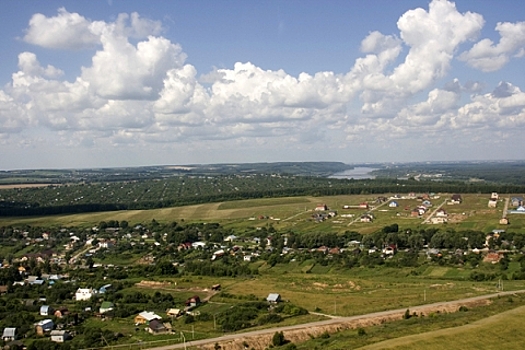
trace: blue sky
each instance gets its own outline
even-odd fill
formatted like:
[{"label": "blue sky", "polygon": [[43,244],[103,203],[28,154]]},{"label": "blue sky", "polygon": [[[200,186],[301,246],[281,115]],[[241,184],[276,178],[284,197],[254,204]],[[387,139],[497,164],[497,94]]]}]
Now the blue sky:
[{"label": "blue sky", "polygon": [[154,1],[7,1],[2,4],[0,41],[0,169],[39,168],[74,168],[171,164],[290,161],[386,162],[508,159],[523,159],[520,143],[525,127],[525,5],[518,1],[417,1]]}]

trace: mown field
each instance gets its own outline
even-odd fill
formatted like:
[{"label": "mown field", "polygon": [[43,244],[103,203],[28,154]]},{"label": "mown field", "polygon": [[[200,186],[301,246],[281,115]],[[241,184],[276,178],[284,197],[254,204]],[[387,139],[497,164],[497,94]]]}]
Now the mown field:
[{"label": "mown field", "polygon": [[[373,204],[377,195],[350,195],[313,197],[313,196],[253,199],[146,210],[134,210],[32,217],[0,218],[0,225],[19,223],[37,226],[82,226],[89,227],[102,221],[116,220],[127,221],[131,224],[148,222],[154,219],[160,222],[182,221],[191,222],[217,222],[226,227],[239,231],[272,225],[278,231],[291,230],[297,232],[335,232],[356,231],[364,234],[374,232],[385,226],[397,223],[403,228],[419,228],[432,226],[457,230],[477,230],[489,232],[496,228],[517,232],[525,231],[525,215],[510,214],[510,225],[503,226],[499,224],[505,202],[501,199],[496,208],[487,208],[488,199],[486,194],[463,194],[463,204],[441,206],[449,213],[449,223],[438,225],[423,223],[424,219],[438,206],[451,196],[448,194],[439,194],[439,198],[432,200],[434,206],[421,218],[410,217],[410,210],[422,203],[414,199],[396,199],[400,206],[396,208],[390,208],[387,203],[380,205]],[[339,216],[318,224],[312,220],[313,209],[319,204],[326,204],[329,208],[337,211]],[[357,219],[368,210],[360,209],[342,209],[344,205],[357,205],[363,202],[371,203],[377,207],[368,211],[374,213],[375,219],[373,223],[362,223]],[[514,195],[505,195],[504,199]],[[352,215],[352,217],[342,217],[346,215]]]}]

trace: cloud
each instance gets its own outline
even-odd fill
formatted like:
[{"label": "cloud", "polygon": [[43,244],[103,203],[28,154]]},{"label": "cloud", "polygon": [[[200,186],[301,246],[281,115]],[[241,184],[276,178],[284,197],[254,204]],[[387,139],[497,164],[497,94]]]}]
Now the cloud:
[{"label": "cloud", "polygon": [[91,22],[84,17],[76,13],[69,13],[63,8],[59,8],[57,16],[49,18],[42,14],[38,13],[32,16],[29,22],[29,26],[23,40],[29,43],[47,48],[58,49],[78,49],[86,47],[90,47],[98,43],[98,36],[91,31]]},{"label": "cloud", "polygon": [[106,32],[111,32],[116,35],[140,39],[145,38],[150,35],[157,35],[163,30],[160,22],[141,18],[138,13],[126,14],[120,14],[115,22],[111,23],[107,23],[103,21],[93,21],[89,20],[77,13],[70,13],[63,7],[58,9],[58,14],[51,18],[39,13],[33,15],[29,22],[29,26],[23,39],[26,42],[46,48],[72,50],[91,48],[100,43],[101,35]]},{"label": "cloud", "polygon": [[12,133],[19,133],[26,127],[29,122],[27,115],[24,111],[22,106],[18,103],[10,96],[3,91],[0,90],[0,135],[8,135]]},{"label": "cloud", "polygon": [[491,39],[484,39],[478,42],[468,51],[462,53],[458,58],[463,61],[466,61],[469,66],[485,72],[489,72],[498,70],[508,63],[511,57],[523,57],[525,50],[525,22],[512,23],[506,22],[496,24],[496,30],[500,35],[500,41],[496,45]]},{"label": "cloud", "polygon": [[97,52],[92,59],[92,66],[82,68],[81,79],[89,83],[90,89],[100,97],[111,99],[156,99],[162,87],[166,72],[171,69],[181,67],[187,57],[178,44],[174,44],[165,38],[149,36],[147,40],[139,42],[136,46],[131,44],[125,37],[118,37],[103,34],[101,38],[103,49]]},{"label": "cloud", "polygon": [[[24,41],[49,49],[85,49],[88,65],[81,67],[81,73],[69,81],[65,80],[63,71],[52,65],[43,66],[33,52],[21,52],[18,58],[18,71],[12,74],[12,81],[0,90],[0,136],[5,143],[18,136],[22,145],[42,143],[35,134],[45,129],[63,147],[123,148],[132,147],[146,149],[160,147],[167,152],[175,145],[191,145],[195,150],[203,140],[210,149],[213,145],[243,147],[255,145],[267,147],[277,144],[283,148],[309,150],[320,144],[341,147],[352,144],[367,146],[372,139],[376,144],[415,139],[431,147],[427,137],[445,145],[448,138],[459,140],[467,134],[480,139],[496,130],[503,135],[523,129],[525,96],[517,86],[507,82],[501,83],[489,93],[484,93],[486,82],[475,80],[463,82],[449,74],[462,44],[476,39],[484,23],[482,16],[471,12],[460,13],[451,1],[433,0],[427,10],[420,8],[408,11],[397,20],[398,33],[384,34],[373,30],[360,42],[361,57],[356,58],[348,72],[340,75],[330,71],[292,75],[283,70],[268,70],[249,62],[238,62],[229,68],[214,69],[203,74],[190,64],[181,46],[162,36],[164,30],[160,22],[141,18],[137,13],[118,15],[114,21],[94,21],[61,8],[52,18],[37,13],[30,19]],[[499,54],[507,58],[522,54],[523,44],[518,44],[521,24],[504,24],[497,26],[502,38],[497,45],[477,43],[460,57],[470,65],[473,59],[488,59],[495,63]]]},{"label": "cloud", "polygon": [[459,45],[476,37],[483,26],[483,18],[478,14],[467,12],[463,14],[459,13],[453,3],[443,0],[435,0],[430,3],[428,12],[421,8],[408,11],[400,17],[397,23],[402,43],[410,48],[404,60],[389,73],[384,70],[400,54],[401,44],[396,37],[387,36],[374,32],[364,39],[361,45],[361,49],[366,52],[375,52],[357,61],[349,74],[348,79],[358,83],[354,84],[363,90],[360,97],[363,102],[362,112],[367,115],[377,117],[393,117],[408,98],[430,87],[439,79],[445,76],[450,69],[450,64]]},{"label": "cloud", "polygon": [[518,87],[506,82],[502,82],[490,93],[473,96],[472,101],[459,108],[456,116],[451,119],[451,127],[458,129],[483,129],[487,128],[509,132],[516,128],[521,128],[525,126],[525,94]]}]

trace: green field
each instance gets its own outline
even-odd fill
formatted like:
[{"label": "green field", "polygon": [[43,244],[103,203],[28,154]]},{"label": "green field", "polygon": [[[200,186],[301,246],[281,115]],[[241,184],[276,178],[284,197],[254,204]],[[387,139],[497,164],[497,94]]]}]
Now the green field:
[{"label": "green field", "polygon": [[524,324],[525,309],[523,297],[514,296],[509,298],[501,298],[493,299],[491,305],[469,309],[464,312],[460,312],[444,314],[434,314],[427,317],[412,317],[408,319],[362,328],[360,333],[356,330],[346,330],[319,337],[297,344],[297,349],[303,350],[332,350],[355,349],[371,350],[386,349],[509,349],[522,349],[525,338],[522,331]]},{"label": "green field", "polygon": [[[502,216],[503,202],[499,203],[497,208],[487,208],[487,195],[468,194],[463,196],[463,203],[459,205],[444,205],[443,207],[449,214],[449,222],[442,225],[422,224],[428,213],[421,218],[410,217],[410,209],[422,204],[415,199],[399,199],[399,208],[390,208],[386,204],[372,211],[375,217],[373,223],[364,223],[354,220],[367,211],[362,209],[342,210],[343,205],[355,205],[366,201],[372,204],[378,196],[367,195],[314,197],[310,196],[296,197],[254,199],[147,210],[136,210],[34,217],[0,218],[0,225],[25,224],[36,226],[83,226],[88,227],[99,222],[112,220],[127,221],[131,224],[148,222],[154,219],[160,222],[182,221],[193,222],[217,222],[226,227],[241,231],[250,228],[272,225],[278,230],[292,230],[298,232],[316,231],[321,232],[335,232],[356,231],[364,234],[374,232],[389,224],[397,223],[403,228],[420,228],[433,226],[458,230],[478,230],[486,232],[503,228],[509,231],[519,232],[525,230],[525,215],[513,214],[509,215],[510,225],[503,226],[498,223]],[[336,218],[316,224],[311,217],[316,204],[326,204],[330,209],[337,210],[339,214]],[[441,193],[440,198],[433,200],[437,206],[451,195]],[[351,214],[352,218],[345,217],[341,214]],[[262,221],[259,217],[266,217]]]},{"label": "green field", "polygon": [[448,328],[415,335],[408,336],[381,342],[360,348],[364,350],[383,349],[493,349],[523,349],[523,345],[525,341],[525,335],[523,331],[525,312],[525,305],[517,308],[468,324],[457,327]]}]

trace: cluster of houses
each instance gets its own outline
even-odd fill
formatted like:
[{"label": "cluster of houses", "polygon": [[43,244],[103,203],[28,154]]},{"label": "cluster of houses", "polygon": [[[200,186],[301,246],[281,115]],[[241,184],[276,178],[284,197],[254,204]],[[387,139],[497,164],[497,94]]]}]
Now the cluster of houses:
[{"label": "cluster of houses", "polygon": [[153,312],[147,311],[143,311],[133,318],[136,326],[143,325],[147,325],[146,330],[147,331],[152,334],[165,334],[174,332],[172,326],[170,322],[162,322],[162,317],[158,315]]},{"label": "cluster of houses", "polygon": [[516,197],[511,197],[510,201],[510,205],[515,208],[512,210],[508,210],[507,213],[512,214],[525,214],[525,203],[523,197],[519,196],[514,196]]},{"label": "cluster of houses", "polygon": [[[69,331],[64,329],[59,329],[64,326],[62,324],[56,325],[50,317],[54,317],[58,319],[62,319],[69,318],[66,325],[73,325],[78,323],[78,313],[71,313],[67,307],[61,306],[56,308],[50,305],[45,304],[40,306],[39,311],[39,316],[48,317],[39,321],[34,324],[36,334],[40,336],[49,335],[51,341],[60,343],[72,338],[73,334]],[[74,301],[83,301],[88,300],[97,295],[103,294],[112,286],[108,284],[97,290],[90,288],[78,288],[74,297]],[[5,341],[12,341],[18,339],[17,329],[12,327],[8,327],[4,329],[2,339]],[[99,312],[96,316],[103,315],[113,310],[115,306],[112,302],[105,301],[100,304]],[[36,300],[27,300],[25,304],[35,305]],[[40,300],[40,302],[45,302],[46,298]]]}]

